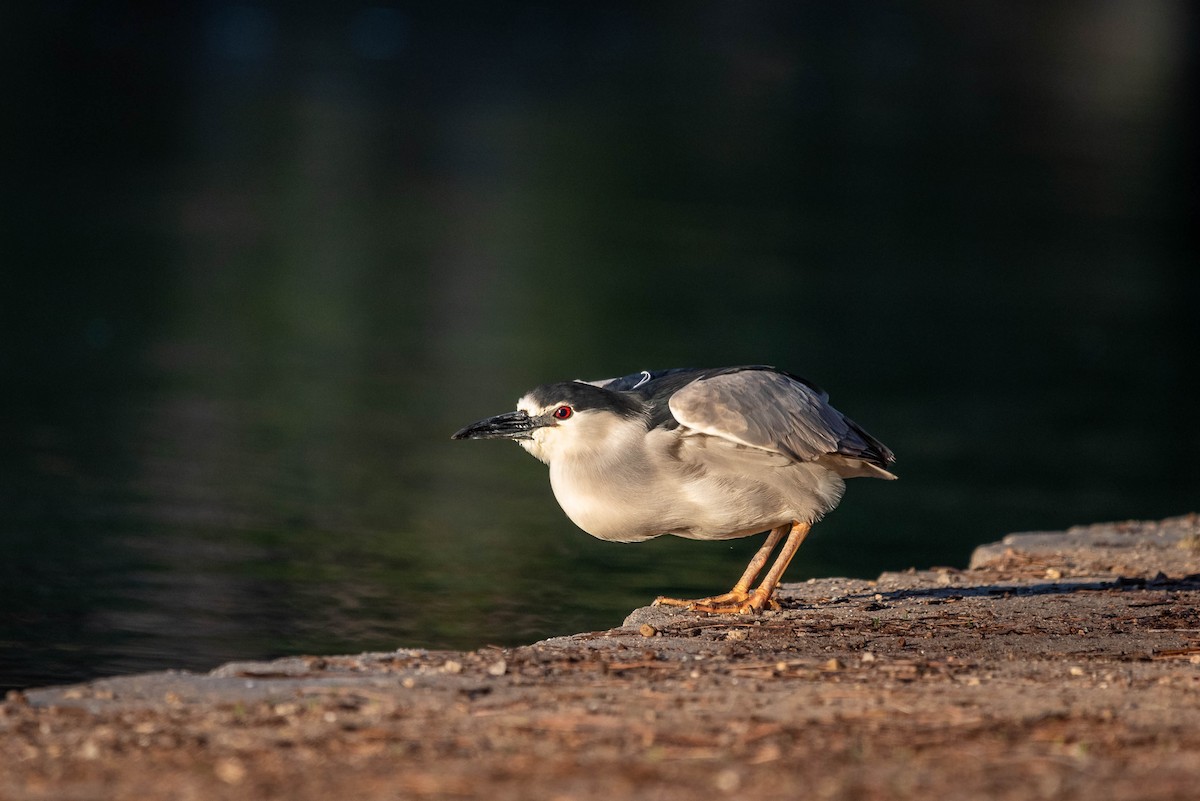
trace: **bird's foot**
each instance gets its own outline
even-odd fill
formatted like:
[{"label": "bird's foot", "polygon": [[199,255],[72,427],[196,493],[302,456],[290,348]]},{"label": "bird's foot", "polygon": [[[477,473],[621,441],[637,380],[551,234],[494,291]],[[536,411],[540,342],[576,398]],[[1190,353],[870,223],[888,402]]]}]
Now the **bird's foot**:
[{"label": "bird's foot", "polygon": [[764,609],[781,609],[779,603],[761,588],[749,592],[736,588],[724,594],[701,599],[687,600],[671,598],[661,596],[654,601],[654,605],[677,606],[688,610],[716,614],[746,614],[758,612]]}]

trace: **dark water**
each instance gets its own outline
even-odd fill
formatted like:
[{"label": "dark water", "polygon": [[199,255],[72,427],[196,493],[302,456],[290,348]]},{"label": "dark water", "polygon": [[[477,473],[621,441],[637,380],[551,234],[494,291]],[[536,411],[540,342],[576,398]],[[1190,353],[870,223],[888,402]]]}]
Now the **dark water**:
[{"label": "dark water", "polygon": [[23,686],[165,667],[204,669],[231,658],[421,646],[474,648],[614,625],[657,594],[715,593],[733,582],[757,542],[603,544],[575,529],[554,504],[544,467],[508,443],[449,441],[459,425],[506,409],[535,383],[669,366],[770,362],[824,384],[836,404],[897,452],[900,482],[852,481],[842,507],[820,525],[789,572],[789,580],[965,562],[973,546],[1009,532],[1197,509],[1197,265],[1190,249],[1194,11],[1184,3],[1126,3],[1031,8],[688,4],[674,9],[336,7],[323,13],[217,3],[158,16],[68,3],[8,21],[6,45],[0,366],[0,686]]}]

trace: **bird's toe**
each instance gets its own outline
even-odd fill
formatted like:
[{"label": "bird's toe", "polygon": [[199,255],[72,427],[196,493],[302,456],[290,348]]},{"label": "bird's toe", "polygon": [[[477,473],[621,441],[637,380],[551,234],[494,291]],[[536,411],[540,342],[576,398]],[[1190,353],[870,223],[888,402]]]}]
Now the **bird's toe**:
[{"label": "bird's toe", "polygon": [[655,600],[654,605],[677,606],[692,611],[714,614],[752,614],[767,609],[775,610],[781,608],[777,601],[760,587],[751,592],[735,590],[721,595],[691,600],[678,599],[661,596]]}]

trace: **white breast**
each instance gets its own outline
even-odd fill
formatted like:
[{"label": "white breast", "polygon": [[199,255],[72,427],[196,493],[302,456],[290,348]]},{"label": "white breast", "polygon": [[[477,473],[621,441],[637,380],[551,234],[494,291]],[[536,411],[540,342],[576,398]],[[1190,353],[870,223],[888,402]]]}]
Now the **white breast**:
[{"label": "white breast", "polygon": [[665,533],[670,520],[662,500],[647,491],[649,476],[633,465],[597,466],[559,458],[550,464],[550,480],[555,497],[565,513],[580,528],[599,539],[621,542],[634,542],[654,538]]}]

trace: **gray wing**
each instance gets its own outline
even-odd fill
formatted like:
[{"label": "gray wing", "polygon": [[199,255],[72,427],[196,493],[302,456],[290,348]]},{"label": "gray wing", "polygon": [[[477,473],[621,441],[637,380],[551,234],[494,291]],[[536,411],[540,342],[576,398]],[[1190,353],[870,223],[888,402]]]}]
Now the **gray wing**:
[{"label": "gray wing", "polygon": [[825,394],[778,372],[762,370],[745,370],[693,381],[672,395],[669,401],[670,411],[681,424],[695,431],[744,445],[782,453],[797,461],[836,461],[845,463],[846,475],[892,475],[885,470],[894,459],[889,449],[827,403]]}]

